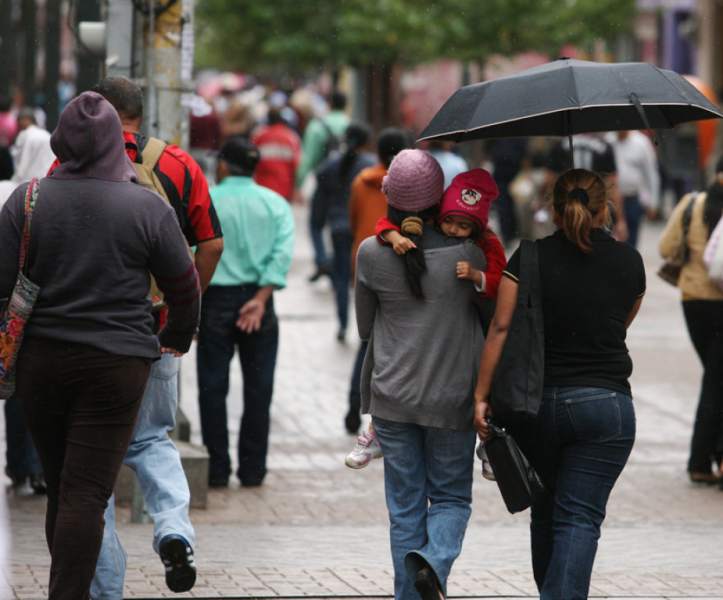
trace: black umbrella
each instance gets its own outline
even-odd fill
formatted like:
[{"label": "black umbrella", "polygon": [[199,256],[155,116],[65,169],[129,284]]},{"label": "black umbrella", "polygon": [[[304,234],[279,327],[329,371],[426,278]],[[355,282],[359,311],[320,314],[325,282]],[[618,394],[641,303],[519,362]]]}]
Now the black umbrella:
[{"label": "black umbrella", "polygon": [[540,136],[569,136],[578,133],[624,130],[671,128],[682,122],[723,117],[723,113],[679,74],[644,63],[600,63],[563,58],[510,76],[460,88],[445,103],[421,134],[420,141],[438,139],[460,141],[488,138]]}]

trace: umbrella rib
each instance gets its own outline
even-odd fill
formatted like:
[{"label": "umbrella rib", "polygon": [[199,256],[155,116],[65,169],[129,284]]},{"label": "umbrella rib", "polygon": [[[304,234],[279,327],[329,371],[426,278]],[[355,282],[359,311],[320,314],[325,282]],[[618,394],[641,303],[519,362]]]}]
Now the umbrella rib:
[{"label": "umbrella rib", "polygon": [[[525,115],[469,129],[462,129],[453,131],[449,131],[439,134],[435,134],[419,138],[418,141],[422,141],[442,136],[450,136],[458,134],[465,134],[522,120],[530,119],[530,115]],[[723,113],[718,112],[714,112],[709,109],[698,104],[682,102],[677,103],[665,102],[642,102],[642,106],[691,106],[712,114],[711,118],[723,118]],[[628,107],[632,107],[632,104],[628,103],[610,104],[588,105],[584,107],[578,107],[575,109],[564,108],[541,112],[534,115],[536,117],[572,110],[577,110],[582,111],[594,108],[602,108],[615,106]],[[564,137],[557,134],[555,137]]]}]

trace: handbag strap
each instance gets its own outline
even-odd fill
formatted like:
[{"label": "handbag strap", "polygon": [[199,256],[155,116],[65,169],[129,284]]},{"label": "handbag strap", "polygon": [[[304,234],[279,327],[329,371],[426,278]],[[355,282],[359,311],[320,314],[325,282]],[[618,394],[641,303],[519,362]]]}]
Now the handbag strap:
[{"label": "handbag strap", "polygon": [[31,223],[33,213],[38,196],[38,182],[37,178],[33,178],[28,185],[25,195],[24,208],[24,224],[19,253],[19,270],[27,276],[27,258],[30,240]]},{"label": "handbag strap", "polygon": [[692,219],[692,214],[695,202],[699,194],[691,194],[691,196],[687,203],[682,216],[682,226],[683,234],[682,238],[683,248],[683,262],[687,263],[690,256],[690,248],[688,242],[688,237],[690,226]]},{"label": "handbag strap", "polygon": [[522,240],[520,244],[520,269],[518,299],[518,304],[525,304],[529,306],[536,302],[540,295],[539,259],[538,252],[538,246],[536,242],[529,240]]}]

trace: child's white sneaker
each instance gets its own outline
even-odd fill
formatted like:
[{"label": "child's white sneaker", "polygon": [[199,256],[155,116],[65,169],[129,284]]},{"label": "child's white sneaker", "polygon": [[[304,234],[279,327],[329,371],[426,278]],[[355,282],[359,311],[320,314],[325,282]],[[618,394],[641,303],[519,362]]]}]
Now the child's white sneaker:
[{"label": "child's white sneaker", "polygon": [[360,434],[354,447],[344,460],[347,467],[354,469],[360,469],[365,467],[374,459],[382,457],[382,450],[380,445],[374,432],[367,431]]}]

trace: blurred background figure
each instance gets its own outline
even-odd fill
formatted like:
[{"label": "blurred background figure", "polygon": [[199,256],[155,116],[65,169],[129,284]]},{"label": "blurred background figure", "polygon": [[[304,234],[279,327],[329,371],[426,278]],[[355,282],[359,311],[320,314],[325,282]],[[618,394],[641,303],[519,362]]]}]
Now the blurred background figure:
[{"label": "blurred background figure", "polygon": [[442,169],[444,176],[444,185],[445,189],[449,186],[456,175],[468,170],[468,165],[464,158],[463,158],[451,150],[455,146],[454,142],[449,142],[438,140],[434,140],[429,142],[428,152],[436,159]]},{"label": "blurred background figure", "polygon": [[[693,431],[687,468],[691,481],[710,484],[721,482],[721,461],[723,457],[723,291],[710,280],[703,259],[705,247],[723,212],[723,157],[716,163],[716,174],[712,183],[705,192],[688,194],[680,201],[671,215],[660,239],[659,249],[662,257],[667,259],[674,258],[682,245],[687,245],[689,256],[687,263],[683,266],[678,283],[681,293],[683,310],[690,338],[703,367],[703,375]],[[683,239],[683,221],[687,212],[690,216],[688,235]]]},{"label": "blurred background figure", "polygon": [[0,180],[10,180],[13,174],[13,163],[10,151],[10,148],[15,139],[18,129],[16,118],[12,111],[12,101],[7,95],[0,95]]},{"label": "blurred background figure", "polygon": [[520,171],[526,152],[527,141],[523,139],[498,139],[490,143],[487,149],[492,166],[493,175],[500,191],[500,195],[495,205],[498,215],[503,244],[508,248],[518,236],[518,227],[513,199],[510,194],[510,185]]},{"label": "blurred background figure", "polygon": [[301,148],[299,137],[295,131],[287,124],[282,115],[282,108],[273,107],[268,110],[267,123],[256,130],[252,137],[252,143],[257,147],[260,154],[260,159],[254,174],[254,180],[259,184],[276,192],[288,201],[292,201],[295,188],[295,174],[300,160]]},{"label": "blurred background figure", "polygon": [[654,216],[659,205],[660,189],[660,178],[658,162],[654,146],[648,137],[640,131],[621,131],[609,135],[608,140],[612,145],[614,151],[617,170],[617,182],[622,201],[628,232],[627,242],[637,248],[640,227],[646,215]]},{"label": "blurred background figure", "polygon": [[349,288],[352,265],[351,253],[353,240],[349,213],[350,191],[352,183],[361,170],[374,165],[375,159],[368,151],[368,145],[371,133],[367,125],[352,123],[346,128],[341,152],[333,154],[320,167],[317,174],[317,187],[312,198],[311,215],[312,228],[322,230],[328,223],[331,233],[333,253],[331,273],[339,322],[337,340],[341,342],[345,340],[349,314]]},{"label": "blurred background figure", "polygon": [[212,104],[200,95],[193,95],[190,104],[189,152],[203,170],[206,175],[213,174],[215,167],[215,154],[219,149],[221,138],[221,121]]},{"label": "blurred background figure", "polygon": [[[316,170],[319,166],[332,152],[338,148],[344,133],[349,123],[349,118],[344,111],[347,104],[347,98],[345,94],[339,91],[334,91],[330,98],[330,111],[325,116],[312,119],[304,130],[301,161],[296,172],[296,186],[299,191],[307,177]],[[331,275],[331,268],[322,229],[317,229],[310,219],[310,229],[316,270],[310,277],[311,282],[317,281],[322,275]],[[301,193],[297,190],[296,197],[301,200]]]}]

